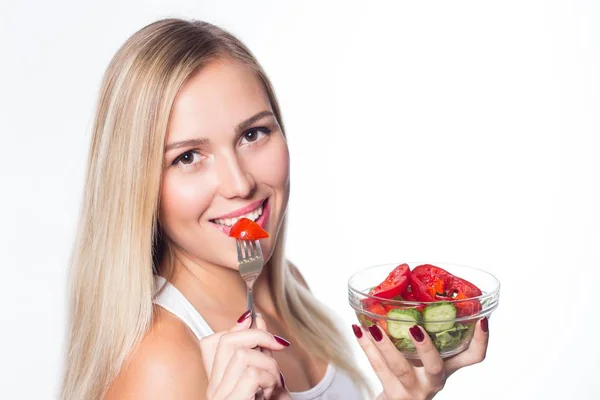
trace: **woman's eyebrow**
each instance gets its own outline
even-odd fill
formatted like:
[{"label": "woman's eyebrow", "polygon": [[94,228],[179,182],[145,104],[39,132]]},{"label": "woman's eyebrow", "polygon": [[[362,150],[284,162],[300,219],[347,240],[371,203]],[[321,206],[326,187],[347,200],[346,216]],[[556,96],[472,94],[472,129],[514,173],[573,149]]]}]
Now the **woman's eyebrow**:
[{"label": "woman's eyebrow", "polygon": [[204,145],[208,143],[209,143],[209,139],[205,138],[192,138],[194,139],[189,139],[177,142],[174,142],[167,145],[164,152],[168,152],[174,149],[185,147],[190,147]]},{"label": "woman's eyebrow", "polygon": [[[187,147],[191,147],[205,145],[209,143],[209,139],[206,138],[199,137],[171,143],[167,145],[165,149],[165,153],[178,148]],[[265,117],[270,116],[275,116],[271,110],[264,110],[239,123],[236,128],[236,133],[240,133],[250,127],[256,122]]]},{"label": "woman's eyebrow", "polygon": [[240,133],[245,130],[251,127],[254,123],[263,118],[267,116],[274,116],[273,112],[270,110],[264,110],[245,120],[238,124],[237,128],[236,129],[237,133]]}]

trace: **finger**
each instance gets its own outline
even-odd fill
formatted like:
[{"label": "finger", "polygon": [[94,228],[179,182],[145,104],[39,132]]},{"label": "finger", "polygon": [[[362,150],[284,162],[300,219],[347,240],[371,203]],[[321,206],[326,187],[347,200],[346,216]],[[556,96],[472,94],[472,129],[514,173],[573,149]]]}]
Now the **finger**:
[{"label": "finger", "polygon": [[250,312],[248,310],[239,317],[235,325],[228,331],[221,331],[205,337],[200,340],[200,347],[203,359],[205,371],[207,372],[207,376],[210,377],[211,375],[218,344],[221,338],[224,334],[244,330],[250,328]]},{"label": "finger", "polygon": [[266,396],[266,392],[265,388],[271,388],[271,393],[273,387],[277,385],[278,379],[268,372],[254,367],[248,367],[236,382],[232,390],[228,393],[219,389],[216,394],[216,399],[243,399],[254,398],[254,395],[262,388],[265,392],[265,398]]},{"label": "finger", "polygon": [[229,331],[229,332],[233,332],[238,331],[249,328],[251,323],[251,310],[248,310],[242,314],[238,319],[236,323]]},{"label": "finger", "polygon": [[262,316],[262,314],[257,312],[255,315],[256,317],[255,321],[256,325],[256,328],[259,329],[267,331],[267,326],[266,322]]},{"label": "finger", "polygon": [[417,382],[416,376],[411,365],[401,352],[396,347],[378,325],[371,325],[369,330],[373,343],[378,350],[384,360],[391,371],[400,382],[408,389],[414,386]]},{"label": "finger", "polygon": [[[254,368],[260,371],[268,372],[273,378],[275,385],[280,383],[280,373],[278,364],[273,358],[269,357],[262,353],[251,349],[237,349],[227,365],[222,378],[215,375],[211,379],[211,383],[219,386],[218,392],[227,393],[231,392],[237,383],[248,370],[250,368]],[[273,387],[261,386],[265,390],[264,397],[269,397],[273,390]]]},{"label": "finger", "polygon": [[474,336],[467,350],[451,358],[446,361],[446,375],[449,376],[460,368],[482,362],[485,359],[489,340],[488,321],[487,317],[485,317],[476,323]]},{"label": "finger", "polygon": [[445,380],[445,375],[444,362],[431,340],[428,334],[418,325],[413,325],[409,330],[412,341],[416,349],[423,366],[427,378],[431,386],[437,391],[441,390],[443,388]]},{"label": "finger", "polygon": [[217,379],[223,376],[224,371],[228,364],[230,359],[234,356],[235,351],[240,348],[251,349],[258,346],[275,351],[279,351],[284,349],[290,345],[288,341],[259,329],[249,329],[240,331],[227,333],[221,336],[217,346],[211,377],[215,374]]},{"label": "finger", "polygon": [[[255,319],[256,324],[256,328],[261,330],[268,331],[266,322],[263,317],[261,313],[256,313],[256,321]],[[273,357],[273,352],[269,349],[268,349],[263,348],[259,350],[261,351],[265,354],[270,357]]]},{"label": "finger", "polygon": [[394,394],[404,392],[404,389],[392,371],[383,357],[379,349],[376,347],[375,342],[370,333],[368,333],[359,326],[355,325],[352,325],[353,330],[360,346],[365,353],[374,371],[381,383],[386,393],[389,392]]}]

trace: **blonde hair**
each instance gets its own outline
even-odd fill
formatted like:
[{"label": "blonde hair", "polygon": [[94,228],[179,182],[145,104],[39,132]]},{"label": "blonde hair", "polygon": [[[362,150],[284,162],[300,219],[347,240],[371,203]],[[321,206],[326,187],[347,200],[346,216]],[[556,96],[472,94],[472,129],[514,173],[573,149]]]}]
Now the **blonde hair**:
[{"label": "blonde hair", "polygon": [[[232,57],[243,62],[259,75],[268,94],[275,115],[283,130],[283,125],[277,100],[269,80],[251,52],[237,39],[225,31],[206,22],[165,19],[148,25],[130,37],[115,55],[105,73],[94,123],[83,200],[77,236],[71,260],[70,282],[71,302],[67,356],[61,398],[67,400],[97,399],[103,396],[128,356],[150,328],[153,310],[154,274],[160,273],[158,263],[166,246],[158,222],[158,209],[164,146],[170,112],[177,93],[189,78],[209,62],[219,57]],[[348,346],[329,313],[293,275],[284,257],[284,227],[282,227],[267,269],[273,288],[278,312],[291,328],[300,335],[303,343],[313,354],[346,370],[364,389],[367,382],[353,363]]]}]

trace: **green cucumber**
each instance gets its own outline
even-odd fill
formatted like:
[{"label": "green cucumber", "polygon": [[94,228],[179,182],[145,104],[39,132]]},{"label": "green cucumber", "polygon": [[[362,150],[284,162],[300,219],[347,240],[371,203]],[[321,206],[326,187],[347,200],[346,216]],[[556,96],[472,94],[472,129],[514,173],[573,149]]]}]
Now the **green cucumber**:
[{"label": "green cucumber", "polygon": [[364,315],[359,313],[358,318],[360,323],[363,327],[367,327],[367,328],[372,325],[374,325],[375,324]]},{"label": "green cucumber", "polygon": [[[445,331],[453,328],[456,317],[456,308],[453,304],[446,302],[438,302],[440,303],[435,303],[428,306],[423,310],[423,319],[424,323],[423,325],[426,331],[433,333]],[[444,322],[435,322],[437,321],[446,321]]]},{"label": "green cucumber", "polygon": [[387,325],[389,334],[394,338],[399,339],[408,339],[410,342],[409,330],[411,327],[417,324],[421,321],[421,313],[416,309],[410,308],[408,309],[391,309],[387,314]]}]

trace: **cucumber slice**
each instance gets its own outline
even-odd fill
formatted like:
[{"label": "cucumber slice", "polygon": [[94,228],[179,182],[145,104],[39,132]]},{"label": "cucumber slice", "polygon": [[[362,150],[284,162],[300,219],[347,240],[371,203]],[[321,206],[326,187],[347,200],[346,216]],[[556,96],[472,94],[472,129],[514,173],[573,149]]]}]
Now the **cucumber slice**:
[{"label": "cucumber slice", "polygon": [[411,327],[417,324],[421,321],[421,313],[416,309],[393,309],[387,312],[387,320],[388,332],[393,338],[400,339],[408,339],[410,342],[409,330]]},{"label": "cucumber slice", "polygon": [[[433,333],[445,331],[454,328],[454,319],[456,319],[456,308],[453,304],[446,302],[440,302],[427,306],[423,311],[424,328],[429,332]],[[434,322],[436,321],[447,321],[445,322]]]}]

